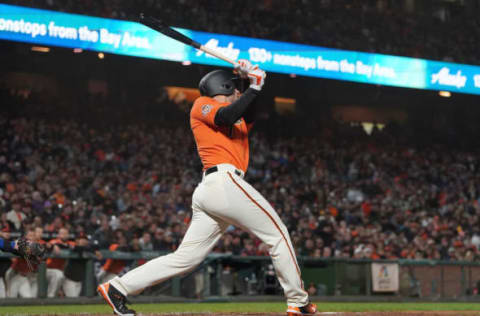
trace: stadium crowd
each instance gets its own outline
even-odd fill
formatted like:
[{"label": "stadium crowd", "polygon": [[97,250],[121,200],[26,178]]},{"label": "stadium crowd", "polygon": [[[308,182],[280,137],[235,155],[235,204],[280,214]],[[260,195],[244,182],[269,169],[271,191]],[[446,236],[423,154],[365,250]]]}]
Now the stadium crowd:
[{"label": "stadium crowd", "polygon": [[[360,127],[322,119],[310,136],[280,133],[288,125],[270,117],[267,131],[261,128],[261,122],[251,138],[251,159],[246,177],[267,199],[277,211],[288,228],[298,255],[320,258],[393,259],[431,259],[453,261],[472,261],[480,259],[480,183],[478,146],[470,145],[455,147],[447,140],[418,141],[421,135],[412,133],[411,126],[401,127],[392,123],[382,130],[374,129],[370,136]],[[23,96],[11,97],[11,91],[0,90],[0,96],[5,106],[0,117],[0,228],[3,234],[23,234],[46,243],[55,255],[62,249],[95,253],[97,257],[97,280],[104,281],[127,270],[130,263],[123,260],[103,259],[98,250],[125,251],[174,251],[189,225],[192,193],[202,176],[202,168],[187,121],[187,114],[173,105],[162,107],[170,116],[160,113],[155,120],[139,120],[133,114],[129,124],[104,124],[100,127],[81,118],[61,119],[54,107],[39,106],[33,93],[28,100],[35,105],[27,106]],[[47,262],[48,297],[55,296],[61,287],[66,296],[78,296],[85,273],[84,262],[54,258]],[[254,237],[231,226],[213,251],[243,256],[268,254],[268,248]],[[8,297],[35,292],[21,287],[31,275],[25,262],[16,258],[12,265],[7,261],[0,261],[0,276],[5,272],[8,285],[18,278],[18,286],[9,288]],[[460,145],[460,139],[474,143],[477,139],[458,136],[453,140]]]},{"label": "stadium crowd", "polygon": [[[251,138],[251,157],[247,178],[273,205],[290,231],[297,255],[317,258],[402,259],[478,260],[480,245],[478,151],[472,149],[454,149],[451,145],[440,142],[415,142],[399,127],[389,125],[381,131],[375,129],[368,136],[361,127],[338,123],[333,120],[322,121],[313,137],[285,135],[274,130],[285,130],[286,124],[271,118],[266,131],[261,128],[261,122]],[[201,178],[201,166],[184,112],[172,105],[163,107],[168,116],[159,113],[158,120],[140,120],[132,116],[129,124],[104,124],[100,127],[82,119],[61,119],[47,106],[22,106],[23,97],[10,98],[8,92],[2,90],[0,95],[10,107],[0,117],[0,228],[5,237],[23,234],[45,243],[54,256],[64,249],[96,253],[96,280],[104,281],[124,272],[133,264],[143,263],[101,258],[100,250],[121,251],[174,251],[188,228],[192,192]],[[60,292],[70,297],[78,296],[85,273],[83,260],[52,258],[47,261],[48,297],[54,297]],[[8,297],[31,297],[36,290],[36,276],[31,274],[23,259],[15,259],[12,264],[7,260],[0,261],[0,275],[5,275]],[[243,256],[268,254],[268,248],[254,237],[231,226],[213,251]],[[30,102],[39,101],[32,95]]]},{"label": "stadium crowd", "polygon": [[[299,256],[387,259],[403,258],[457,260],[472,260],[477,258],[480,241],[480,184],[478,172],[478,151],[449,153],[448,148],[440,145],[417,148],[398,143],[387,131],[377,131],[368,137],[361,128],[340,124],[325,129],[315,138],[270,138],[263,134],[254,134],[251,140],[252,154],[247,178],[272,204],[288,227]],[[83,235],[94,241],[98,248],[107,249],[121,240],[126,250],[175,250],[189,224],[191,196],[196,185],[201,179],[201,166],[195,152],[195,145],[188,126],[171,127],[133,125],[113,127],[107,130],[98,130],[81,123],[67,120],[52,122],[22,118],[12,119],[0,118],[1,143],[0,152],[0,204],[2,208],[1,227],[4,232],[25,232],[38,227],[54,238],[63,227],[74,236]],[[232,227],[214,251],[242,255],[267,255],[267,250],[258,240]]]},{"label": "stadium crowd", "polygon": [[475,64],[480,64],[480,58],[477,52],[477,44],[480,39],[480,19],[471,9],[454,7],[439,8],[435,7],[428,9],[417,8],[411,12],[405,9],[400,1],[393,1],[299,0],[228,1],[219,6],[217,1],[206,0],[196,1],[157,1],[147,0],[125,1],[97,1],[89,0],[81,1],[35,0],[9,0],[8,3],[111,18],[136,20],[140,11],[146,12],[164,20],[169,25],[216,33],[223,33],[330,47],[349,50],[355,50]]}]

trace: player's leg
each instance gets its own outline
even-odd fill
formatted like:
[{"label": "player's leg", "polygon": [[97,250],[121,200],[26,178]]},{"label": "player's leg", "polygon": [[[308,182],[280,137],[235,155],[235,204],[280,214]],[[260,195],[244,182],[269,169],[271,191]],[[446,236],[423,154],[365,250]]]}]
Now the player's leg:
[{"label": "player's leg", "polygon": [[194,289],[195,296],[197,299],[201,299],[203,297],[203,293],[205,286],[205,278],[204,271],[199,270],[201,271],[196,272],[194,276],[194,280],[195,286],[194,285],[195,291]]},{"label": "player's leg", "polygon": [[82,284],[82,282],[78,282],[65,278],[62,287],[66,297],[77,297],[80,295]]},{"label": "player's leg", "polygon": [[19,296],[22,298],[32,298],[33,296],[31,287],[30,282],[28,278],[24,276],[20,276],[20,283],[18,291]]},{"label": "player's leg", "polygon": [[32,273],[29,277],[29,279],[31,290],[33,297],[38,297],[38,283],[37,278],[38,280],[38,273]]},{"label": "player's leg", "polygon": [[51,298],[56,296],[58,291],[59,290],[64,278],[63,271],[62,271],[58,269],[47,269],[46,273],[46,277],[48,285],[47,290],[47,297]]},{"label": "player's leg", "polygon": [[101,277],[100,282],[101,283],[105,283],[113,279],[119,275],[116,274],[107,272]]},{"label": "player's leg", "polygon": [[215,215],[241,228],[254,234],[269,246],[269,251],[280,283],[284,290],[289,306],[303,306],[309,303],[308,293],[303,288],[303,282],[301,278],[300,269],[297,262],[295,252],[287,229],[276,212],[268,202],[259,192],[240,177],[231,172],[212,176],[217,180],[211,180],[212,186],[223,187],[218,192],[223,192],[222,196],[217,195],[204,198],[202,207],[207,209]]},{"label": "player's leg", "polygon": [[6,297],[6,287],[4,282],[4,278],[0,278],[0,299]]},{"label": "player's leg", "polygon": [[145,288],[156,284],[181,274],[188,272],[193,269],[204,260],[228,226],[229,225],[217,219],[194,207],[191,223],[180,245],[176,251],[170,254],[151,260],[139,267],[130,271],[120,278],[118,277],[110,281],[123,295],[135,294]]},{"label": "player's leg", "polygon": [[5,276],[6,281],[7,295],[8,298],[16,298],[18,295],[20,285],[20,281],[19,276],[12,268],[9,268],[6,273],[6,278]]},{"label": "player's leg", "polygon": [[126,296],[132,294],[138,293],[148,286],[151,286],[176,276],[193,270],[209,253],[228,226],[223,220],[216,219],[202,211],[194,205],[192,219],[189,227],[180,245],[176,251],[170,254],[149,261],[141,266],[130,271],[121,277],[117,277],[107,283],[99,285],[98,290],[117,315],[124,316],[130,316],[135,315],[135,311],[130,309],[126,305]]}]

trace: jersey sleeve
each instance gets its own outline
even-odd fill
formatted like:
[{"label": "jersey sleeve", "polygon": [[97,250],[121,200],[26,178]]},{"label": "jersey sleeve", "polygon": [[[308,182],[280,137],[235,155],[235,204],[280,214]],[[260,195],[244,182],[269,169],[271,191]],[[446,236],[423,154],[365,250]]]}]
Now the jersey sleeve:
[{"label": "jersey sleeve", "polygon": [[211,98],[207,97],[199,97],[195,102],[192,108],[191,113],[191,118],[198,120],[208,125],[213,126],[215,125],[214,121],[215,119],[216,112],[222,107],[226,105]]}]

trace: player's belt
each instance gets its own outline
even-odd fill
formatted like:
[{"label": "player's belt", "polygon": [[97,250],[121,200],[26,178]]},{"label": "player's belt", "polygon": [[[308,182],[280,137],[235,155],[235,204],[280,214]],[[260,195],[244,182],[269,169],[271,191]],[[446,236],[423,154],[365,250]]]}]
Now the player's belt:
[{"label": "player's belt", "polygon": [[[210,174],[218,171],[218,167],[216,166],[210,168],[205,171],[205,176],[209,175]],[[241,177],[242,176],[240,171],[238,170],[234,170],[235,174]]]}]

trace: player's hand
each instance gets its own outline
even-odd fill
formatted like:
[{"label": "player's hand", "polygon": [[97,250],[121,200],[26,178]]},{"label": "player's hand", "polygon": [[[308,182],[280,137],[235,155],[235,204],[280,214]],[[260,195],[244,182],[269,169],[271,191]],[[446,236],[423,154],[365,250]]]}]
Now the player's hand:
[{"label": "player's hand", "polygon": [[248,72],[248,78],[250,82],[250,86],[249,87],[258,91],[260,91],[261,90],[263,86],[265,81],[266,75],[265,71],[261,70],[258,66],[254,66],[252,70]]},{"label": "player's hand", "polygon": [[254,67],[250,61],[246,59],[239,59],[235,68],[234,69],[234,73],[239,75],[242,78],[246,79],[248,76],[248,74]]}]

